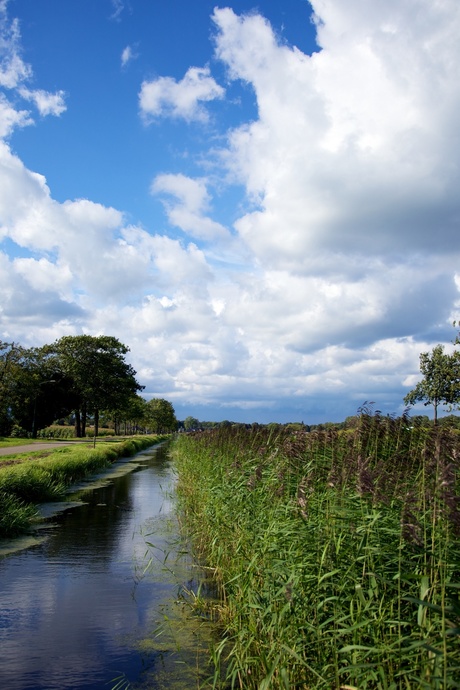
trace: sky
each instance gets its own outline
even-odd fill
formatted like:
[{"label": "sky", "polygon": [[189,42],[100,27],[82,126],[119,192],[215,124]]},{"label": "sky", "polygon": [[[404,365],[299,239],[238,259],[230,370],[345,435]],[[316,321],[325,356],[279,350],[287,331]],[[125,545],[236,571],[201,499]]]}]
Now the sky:
[{"label": "sky", "polygon": [[[419,379],[419,354],[442,342],[449,349],[456,334],[451,322],[460,318],[460,124],[460,3],[456,0],[258,0],[236,0],[216,6],[216,0],[0,0],[0,340],[32,347],[53,342],[64,335],[112,335],[126,345],[145,398],[162,397],[173,403],[178,419],[269,423],[342,421],[371,400],[384,414],[401,415],[404,397]],[[431,414],[422,404],[413,413]]]}]

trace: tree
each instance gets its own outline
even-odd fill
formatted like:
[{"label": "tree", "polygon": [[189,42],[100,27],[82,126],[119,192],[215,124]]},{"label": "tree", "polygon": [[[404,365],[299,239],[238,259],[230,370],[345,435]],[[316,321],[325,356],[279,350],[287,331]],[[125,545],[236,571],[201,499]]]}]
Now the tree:
[{"label": "tree", "polygon": [[194,429],[198,429],[200,425],[200,423],[198,419],[193,417],[194,416],[188,416],[184,421],[184,427],[186,431],[190,431]]},{"label": "tree", "polygon": [[68,409],[69,398],[69,392],[64,381],[56,373],[49,355],[41,348],[33,348],[27,349],[15,344],[0,343],[0,421],[1,433],[9,434],[14,424],[28,431],[34,438],[38,427],[49,424]]},{"label": "tree", "polygon": [[[109,417],[113,420],[115,434],[119,435],[123,433],[126,435],[137,433],[140,429],[144,430],[148,422],[147,418],[148,412],[147,401],[139,395],[136,394],[125,400],[124,405],[117,406],[117,409],[108,411]],[[122,433],[122,426],[125,428]]]},{"label": "tree", "polygon": [[57,365],[63,374],[72,381],[72,391],[75,401],[74,405],[76,433],[77,437],[85,436],[87,415],[91,412],[94,416],[94,425],[95,437],[98,433],[99,413],[105,409],[116,409],[122,407],[129,398],[138,391],[143,389],[135,379],[135,370],[125,362],[125,356],[130,350],[113,336],[99,336],[81,335],[79,336],[65,336],[49,347],[49,351],[55,354]]},{"label": "tree", "polygon": [[406,405],[413,405],[420,401],[424,401],[425,406],[432,405],[434,409],[434,424],[437,424],[439,405],[458,405],[460,401],[460,354],[457,350],[451,355],[444,353],[444,346],[439,344],[433,348],[431,353],[425,352],[420,354],[420,370],[424,378],[405,396],[404,401]]},{"label": "tree", "polygon": [[13,423],[12,410],[12,399],[15,386],[15,381],[21,368],[22,359],[24,354],[24,349],[16,344],[0,341],[0,435],[9,435]]},{"label": "tree", "polygon": [[178,425],[174,409],[171,403],[164,399],[156,399],[154,398],[147,402],[147,412],[146,414],[148,427],[155,433],[170,433],[176,431]]},{"label": "tree", "polygon": [[460,416],[452,414],[451,415],[447,415],[443,417],[439,420],[439,424],[444,428],[456,429],[460,429]]}]

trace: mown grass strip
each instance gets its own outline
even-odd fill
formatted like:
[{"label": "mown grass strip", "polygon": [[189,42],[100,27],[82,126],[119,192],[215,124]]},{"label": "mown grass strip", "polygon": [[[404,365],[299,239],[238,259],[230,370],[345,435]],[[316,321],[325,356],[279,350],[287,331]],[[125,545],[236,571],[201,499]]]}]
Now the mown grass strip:
[{"label": "mown grass strip", "polygon": [[142,450],[166,438],[161,436],[140,436],[120,443],[106,444],[94,448],[88,445],[66,446],[52,450],[46,458],[34,459],[33,455],[17,464],[0,466],[0,538],[11,537],[26,532],[30,526],[31,519],[36,512],[35,507],[37,503],[63,499],[68,486],[77,481],[110,466],[116,459],[123,457],[131,457]]}]

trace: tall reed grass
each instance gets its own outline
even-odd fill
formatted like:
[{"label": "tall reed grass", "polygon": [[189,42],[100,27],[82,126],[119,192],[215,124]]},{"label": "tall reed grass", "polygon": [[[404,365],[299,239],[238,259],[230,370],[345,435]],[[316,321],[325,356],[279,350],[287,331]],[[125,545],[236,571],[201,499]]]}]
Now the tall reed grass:
[{"label": "tall reed grass", "polygon": [[213,686],[218,687],[219,666],[225,667],[226,687],[266,690],[296,688],[357,688],[365,690],[460,688],[460,514],[459,463],[460,435],[445,429],[412,427],[409,418],[390,419],[363,409],[358,427],[354,430],[295,433],[279,430],[233,428],[181,436],[172,447],[177,469],[180,513],[201,561],[213,570],[222,592],[220,616],[222,639],[213,651],[217,670]]},{"label": "tall reed grass", "polygon": [[29,458],[17,464],[0,467],[0,537],[10,537],[25,532],[30,526],[31,520],[36,512],[35,505],[41,502],[63,499],[68,486],[81,479],[109,466],[118,458],[133,456],[138,452],[166,438],[162,436],[140,436],[121,443],[106,444],[94,448],[88,445],[66,446],[55,450],[47,457],[43,459]]}]

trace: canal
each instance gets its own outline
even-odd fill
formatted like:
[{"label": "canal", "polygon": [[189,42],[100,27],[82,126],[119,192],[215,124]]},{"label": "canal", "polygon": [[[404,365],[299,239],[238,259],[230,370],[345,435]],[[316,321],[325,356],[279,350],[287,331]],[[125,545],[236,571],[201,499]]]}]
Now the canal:
[{"label": "canal", "polygon": [[24,543],[3,543],[0,548],[0,687],[9,690],[49,690],[134,689],[165,690],[194,688],[210,672],[203,668],[212,633],[209,623],[193,614],[187,602],[187,593],[195,591],[199,584],[199,573],[180,541],[174,511],[174,472],[166,446],[156,446],[130,459],[118,462],[109,471],[73,489],[65,505],[41,505],[41,518],[35,534]]}]

